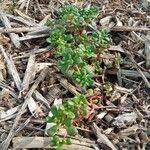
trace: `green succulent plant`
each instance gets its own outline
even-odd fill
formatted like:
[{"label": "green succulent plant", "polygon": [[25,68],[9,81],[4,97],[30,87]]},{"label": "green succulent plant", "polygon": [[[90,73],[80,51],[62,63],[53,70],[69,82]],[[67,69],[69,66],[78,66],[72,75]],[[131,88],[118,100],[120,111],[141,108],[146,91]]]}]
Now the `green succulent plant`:
[{"label": "green succulent plant", "polygon": [[55,56],[57,57],[58,61],[58,66],[63,73],[66,74],[69,72],[69,69],[74,69],[72,76],[72,80],[80,84],[85,90],[88,86],[89,87],[93,86],[94,81],[92,78],[94,73],[90,74],[86,67],[88,64],[92,59],[96,59],[97,55],[96,54],[96,49],[101,47],[105,47],[107,46],[108,38],[108,32],[105,30],[100,30],[95,31],[94,30],[92,34],[87,33],[90,31],[88,26],[92,23],[93,20],[96,20],[96,16],[97,17],[99,12],[97,7],[95,7],[81,8],[74,5],[67,5],[63,7],[59,10],[58,17],[57,19],[52,21],[51,26],[52,31],[47,41],[48,42],[55,47],[56,51]]},{"label": "green succulent plant", "polygon": [[[47,25],[50,26],[51,31],[49,36],[46,41],[51,44],[55,50],[55,56],[58,61],[57,65],[61,72],[68,76],[74,82],[78,84],[82,87],[84,91],[89,87],[93,87],[94,83],[93,75],[101,69],[100,63],[97,57],[97,53],[101,53],[102,50],[107,47],[107,44],[109,40],[109,35],[107,30],[100,30],[96,29],[92,30],[89,26],[92,26],[93,21],[96,21],[98,14],[99,16],[99,11],[97,7],[93,7],[83,8],[73,5],[66,5],[61,8],[56,19],[48,22]],[[56,147],[58,150],[61,149],[64,144],[71,144],[70,139],[65,137],[60,139],[58,135],[60,128],[64,128],[68,135],[74,136],[77,132],[77,130],[74,123],[74,119],[78,118],[88,113],[88,103],[86,97],[83,95],[78,95],[59,106],[53,106],[50,110],[53,116],[47,118],[47,122],[54,123],[54,126],[50,128],[48,132],[52,139],[52,145]],[[96,66],[95,69],[91,69],[93,65]],[[107,86],[106,89],[107,92]]]},{"label": "green succulent plant", "polygon": [[76,135],[78,131],[77,130],[74,124],[74,119],[78,118],[82,115],[84,115],[85,116],[88,112],[88,103],[86,97],[83,95],[78,95],[73,98],[67,101],[63,104],[58,106],[52,106],[50,110],[50,111],[52,114],[52,116],[51,117],[47,117],[47,121],[48,123],[52,123],[55,125],[48,130],[48,134],[52,137],[52,143],[51,141],[52,146],[54,146],[58,149],[62,149],[62,146],[65,144],[71,144],[71,142],[70,138],[65,138],[67,137],[61,138],[60,139],[58,135],[60,127],[61,128],[63,128],[66,130],[67,134],[68,135],[72,136]]}]

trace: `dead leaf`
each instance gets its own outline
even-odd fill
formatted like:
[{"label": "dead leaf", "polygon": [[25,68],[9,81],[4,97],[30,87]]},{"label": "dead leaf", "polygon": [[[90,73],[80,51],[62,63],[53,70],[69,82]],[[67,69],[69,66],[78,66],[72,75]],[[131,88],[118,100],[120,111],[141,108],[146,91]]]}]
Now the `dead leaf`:
[{"label": "dead leaf", "polygon": [[129,125],[136,121],[136,120],[138,117],[136,113],[134,112],[130,112],[132,113],[125,113],[121,115],[120,115],[115,118],[114,119],[113,125],[114,125],[121,128],[124,127],[126,127],[126,125]]},{"label": "dead leaf", "polygon": [[36,110],[38,106],[32,97],[31,96],[28,100],[28,107],[31,113],[32,113],[33,115]]},{"label": "dead leaf", "polygon": [[0,45],[7,45],[10,40],[10,39],[5,36],[6,35],[0,34]]}]

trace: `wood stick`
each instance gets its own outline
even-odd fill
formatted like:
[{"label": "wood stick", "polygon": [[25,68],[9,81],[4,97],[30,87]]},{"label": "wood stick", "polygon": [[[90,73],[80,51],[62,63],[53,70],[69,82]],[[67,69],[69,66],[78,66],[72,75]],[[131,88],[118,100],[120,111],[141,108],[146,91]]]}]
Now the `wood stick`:
[{"label": "wood stick", "polygon": [[149,40],[145,41],[145,46],[144,50],[145,54],[146,66],[147,69],[150,69],[150,40],[148,41]]},{"label": "wood stick", "polygon": [[[52,148],[54,147],[50,146],[50,141],[51,141],[50,137],[15,137],[13,140],[13,148],[15,149],[22,148],[20,149],[29,148],[42,148],[40,149],[45,148]],[[94,150],[93,148],[89,148],[92,146],[92,143],[88,143],[83,141],[85,140],[81,141],[83,140],[79,141],[74,139],[72,139],[72,144],[70,145],[64,145],[63,149],[66,150],[71,150],[69,149],[74,150]]]},{"label": "wood stick", "polygon": [[[135,70],[132,70],[120,69],[119,72],[121,75],[125,75],[125,76],[137,78],[138,77],[142,77],[141,74],[137,73],[139,72]],[[118,71],[114,70],[108,70],[107,69],[106,74],[109,74],[116,75]],[[150,73],[148,72],[144,72],[142,73],[146,76],[144,77],[150,78]]]},{"label": "wood stick", "polygon": [[40,29],[42,28],[36,27],[19,27],[15,28],[0,28],[0,33],[21,33],[35,31]]},{"label": "wood stick", "polygon": [[[47,47],[39,49],[36,48],[32,50],[28,50],[30,51],[24,54],[21,53],[19,54],[20,56],[13,57],[13,59],[20,59],[25,58],[30,56],[31,54],[32,53],[36,55],[43,53],[45,53],[53,49],[51,48],[53,47],[48,46]],[[20,55],[21,54],[23,55]]]},{"label": "wood stick", "polygon": [[[45,26],[41,26],[43,27],[25,27],[11,28],[0,28],[0,33],[14,33],[29,32],[38,31],[39,28],[40,30],[43,29],[43,32],[47,31],[47,32],[51,31]],[[112,31],[139,31],[137,32],[142,31],[150,31],[150,27],[136,27],[124,26],[120,27],[122,26],[114,26],[116,27],[108,28],[108,29]]]},{"label": "wood stick", "polygon": [[109,29],[112,31],[138,31],[136,32],[145,31],[150,31],[150,27],[148,26],[149,27],[145,27],[141,26],[143,27],[139,27],[125,26],[115,26]]},{"label": "wood stick", "polygon": [[32,86],[26,95],[25,98],[31,97],[33,93],[41,81],[43,81],[47,74],[49,70],[48,67],[45,67],[40,74],[38,78],[37,78]]},{"label": "wood stick", "polygon": [[38,38],[47,37],[48,37],[49,33],[45,34],[41,34],[37,35],[27,35],[19,38],[20,41],[24,41]]},{"label": "wood stick", "polygon": [[31,54],[29,58],[26,70],[23,80],[22,84],[22,88],[21,92],[26,91],[27,91],[32,77],[33,73],[35,70],[35,55],[33,54]]},{"label": "wood stick", "polygon": [[80,93],[76,90],[76,87],[75,87],[66,80],[67,79],[62,78],[58,78],[58,80],[59,80],[61,85],[66,89],[72,93],[72,94],[77,95]]},{"label": "wood stick", "polygon": [[105,134],[102,134],[100,129],[94,122],[92,128],[92,129],[96,136],[97,136],[97,140],[98,144],[102,147],[101,148],[109,150],[117,150],[110,140],[109,140]]},{"label": "wood stick", "polygon": [[39,27],[23,27],[9,28],[0,28],[0,33],[17,33],[32,32],[39,32],[37,33],[41,32],[39,33],[45,32],[43,33],[47,32],[48,34],[49,31],[47,27],[43,26]]},{"label": "wood stick", "polygon": [[138,66],[136,68],[138,72],[141,76],[141,77],[145,83],[145,85],[148,86],[146,87],[150,89],[150,83],[144,74]]},{"label": "wood stick", "polygon": [[46,108],[50,108],[50,106],[47,99],[40,93],[36,90],[34,92],[35,99],[38,101],[41,101],[43,103],[48,107]]},{"label": "wood stick", "polygon": [[14,20],[28,26],[37,26],[39,25],[30,20],[24,19],[23,17],[11,15],[10,14],[6,14],[6,15],[10,20]]}]

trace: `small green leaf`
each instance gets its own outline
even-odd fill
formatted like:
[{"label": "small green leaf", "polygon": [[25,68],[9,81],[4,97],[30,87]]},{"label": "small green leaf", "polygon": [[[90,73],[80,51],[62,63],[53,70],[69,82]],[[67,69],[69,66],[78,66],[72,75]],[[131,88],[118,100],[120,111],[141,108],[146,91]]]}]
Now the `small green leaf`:
[{"label": "small green leaf", "polygon": [[51,145],[54,146],[59,146],[60,142],[60,138],[56,135],[54,135],[51,141]]},{"label": "small green leaf", "polygon": [[49,43],[51,43],[51,38],[48,38],[45,40]]},{"label": "small green leaf", "polygon": [[56,106],[52,106],[50,110],[53,115],[56,116],[58,113],[58,108]]},{"label": "small green leaf", "polygon": [[48,123],[54,122],[54,118],[56,117],[53,116],[51,117],[47,117],[47,119],[46,119]]},{"label": "small green leaf", "polygon": [[57,145],[56,150],[63,150],[63,147],[62,146],[58,146]]},{"label": "small green leaf", "polygon": [[56,135],[57,129],[58,131],[58,127],[59,126],[56,125],[52,126],[49,130],[48,128],[48,133],[51,137],[52,136]]},{"label": "small green leaf", "polygon": [[88,111],[88,107],[87,104],[83,104],[81,107],[81,109],[84,115],[87,115]]},{"label": "small green leaf", "polygon": [[104,87],[104,91],[106,94],[107,95],[113,90],[112,85],[111,86],[110,82],[106,82],[103,87]]},{"label": "small green leaf", "polygon": [[67,126],[71,126],[73,122],[74,121],[70,118],[65,118],[64,120],[64,124]]},{"label": "small green leaf", "polygon": [[68,105],[73,106],[74,106],[74,102],[70,100],[67,101]]},{"label": "small green leaf", "polygon": [[60,105],[59,108],[60,110],[65,111],[65,109],[63,105]]},{"label": "small green leaf", "polygon": [[68,113],[68,117],[72,119],[76,118],[75,117],[74,113],[70,111]]},{"label": "small green leaf", "polygon": [[66,144],[69,145],[73,144],[72,143],[70,138],[67,138],[66,140]]},{"label": "small green leaf", "polygon": [[71,136],[73,136],[77,134],[78,132],[76,128],[72,125],[73,126],[68,126],[66,127],[67,133]]}]

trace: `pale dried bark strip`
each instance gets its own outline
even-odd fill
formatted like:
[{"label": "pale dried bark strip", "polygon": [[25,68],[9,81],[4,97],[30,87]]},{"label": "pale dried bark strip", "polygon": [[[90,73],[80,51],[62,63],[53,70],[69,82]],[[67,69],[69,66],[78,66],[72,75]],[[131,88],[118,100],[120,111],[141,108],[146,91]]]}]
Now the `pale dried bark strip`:
[{"label": "pale dried bark strip", "polygon": [[60,83],[62,86],[73,94],[75,95],[79,95],[80,94],[73,85],[69,83],[66,79],[62,78],[57,79],[61,82]]},{"label": "pale dried bark strip", "polygon": [[38,38],[48,37],[49,33],[44,33],[46,34],[33,35],[27,35],[19,38],[20,41],[24,41]]},{"label": "pale dried bark strip", "polygon": [[0,45],[0,50],[2,53],[6,61],[9,72],[13,78],[17,88],[20,92],[21,89],[21,85],[22,83],[17,70],[11,57],[9,58],[4,49],[2,45]]},{"label": "pale dried bark strip", "polygon": [[0,123],[1,121],[2,120],[11,116],[17,112],[20,108],[20,105],[17,106],[12,108],[4,112],[1,112],[0,115]]},{"label": "pale dried bark strip", "polygon": [[[15,137],[13,140],[13,147],[14,149],[18,148],[22,148],[20,149],[25,148],[53,148],[50,145],[50,139],[51,141],[50,137]],[[92,143],[88,143],[81,140],[81,141],[76,140],[72,139],[72,144],[70,145],[64,145],[64,148],[62,149],[67,150],[93,150],[93,148],[89,148],[92,146]],[[94,142],[93,143],[94,145]]]},{"label": "pale dried bark strip", "polygon": [[51,50],[52,48],[49,46],[47,46],[47,47],[39,49],[35,48],[36,49],[31,50],[27,53],[23,54],[24,55],[14,57],[14,59],[19,59],[28,57],[32,54],[30,53],[36,54],[37,54],[37,55],[41,53],[45,53]]},{"label": "pale dried bark strip", "polygon": [[35,70],[35,55],[33,54],[31,54],[29,58],[27,66],[23,80],[22,85],[22,92],[25,91],[27,91],[29,87],[30,82],[32,77],[32,75]]},{"label": "pale dried bark strip", "polygon": [[16,28],[0,28],[0,33],[18,33],[31,32],[40,30],[44,27],[18,27]]},{"label": "pale dried bark strip", "polygon": [[[133,77],[137,78],[138,77],[142,77],[141,74],[137,73],[139,72],[135,70],[131,70],[121,69],[119,71],[121,75],[124,75],[129,77]],[[117,71],[111,70],[107,70],[106,73],[109,74],[117,74]],[[150,73],[146,72],[143,71],[143,75],[144,74],[146,78],[150,78]]]},{"label": "pale dried bark strip", "polygon": [[[43,32],[48,32],[51,30],[47,30],[49,29],[45,26],[41,26],[43,27],[30,27],[17,28],[13,28],[9,29],[11,28],[6,28],[5,30],[1,28],[0,31],[0,33],[15,33],[28,32],[37,31],[37,32],[39,31],[36,29],[40,28],[38,29],[42,29]],[[108,28],[108,29],[112,31],[138,31],[136,32],[143,31],[150,31],[150,27],[137,27],[123,26],[114,26],[116,27]]]},{"label": "pale dried bark strip", "polygon": [[105,149],[117,150],[110,140],[108,139],[106,135],[101,133],[101,131],[98,126],[94,123],[93,124],[92,129],[95,134],[97,137],[97,141],[100,146]]},{"label": "pale dried bark strip", "polygon": [[40,101],[46,105],[48,109],[50,106],[46,98],[44,97],[43,96],[41,93],[36,90],[34,91],[35,99],[39,101]]},{"label": "pale dried bark strip", "polygon": [[33,22],[23,18],[19,16],[9,15],[11,14],[6,14],[7,17],[11,19],[9,20],[14,20],[24,24],[28,26],[37,26],[39,25]]},{"label": "pale dried bark strip", "polygon": [[146,61],[146,68],[149,69],[150,69],[150,40],[148,41],[149,40],[145,41],[145,50],[144,48],[145,55],[146,59],[145,57]]},{"label": "pale dried bark strip", "polygon": [[149,26],[147,27],[142,26],[140,27],[124,26],[115,26],[109,29],[112,31],[138,31],[136,32],[145,31],[150,31],[150,27]]}]

